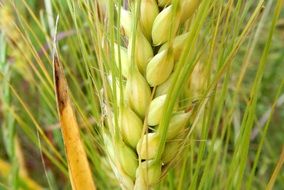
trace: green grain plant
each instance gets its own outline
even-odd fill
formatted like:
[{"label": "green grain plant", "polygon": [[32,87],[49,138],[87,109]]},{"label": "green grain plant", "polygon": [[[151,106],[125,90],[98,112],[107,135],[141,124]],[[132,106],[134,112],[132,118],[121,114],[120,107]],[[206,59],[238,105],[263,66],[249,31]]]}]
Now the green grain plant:
[{"label": "green grain plant", "polygon": [[[114,101],[106,114],[109,115],[109,133],[113,134],[110,138],[111,144],[107,141],[106,146],[110,146],[111,151],[109,155],[119,179],[122,179],[122,185],[127,189],[146,189],[157,184],[162,176],[162,172],[166,171],[171,164],[177,152],[173,151],[182,145],[191,114],[190,108],[182,107],[176,104],[175,109],[175,113],[169,122],[168,126],[162,126],[161,122],[163,118],[167,98],[174,80],[166,81],[174,77],[178,72],[174,70],[175,60],[179,60],[179,55],[182,51],[184,43],[180,42],[180,36],[175,39],[173,39],[181,28],[183,23],[191,17],[198,8],[200,2],[196,1],[183,1],[172,4],[169,2],[165,4],[159,3],[162,8],[160,11],[156,1],[143,1],[129,4],[129,10],[118,10],[123,12],[119,21],[128,41],[126,45],[127,51],[120,47],[120,39],[113,45],[118,46],[114,50],[110,45],[110,52],[113,52],[118,68],[118,74],[112,71],[107,79],[110,84]],[[185,30],[181,35],[184,41],[189,33]],[[158,53],[154,53],[154,48],[163,45]],[[159,94],[154,91],[164,86],[163,91]],[[173,152],[160,150],[170,147]],[[109,9],[114,9],[110,4]],[[126,79],[126,83],[122,81]],[[125,67],[125,69],[119,69]]]},{"label": "green grain plant", "polygon": [[[1,25],[4,34],[1,40],[8,46],[1,49],[1,118],[4,122],[0,134],[11,133],[0,151],[0,168],[5,169],[0,175],[0,188],[27,189],[30,181],[36,181],[39,189],[137,189],[264,189],[283,189],[283,157],[280,153],[283,142],[280,123],[284,121],[283,105],[279,103],[283,94],[284,79],[282,74],[284,57],[280,37],[283,0],[238,0],[139,0],[135,1],[111,0],[65,0],[61,1],[53,0],[7,0],[1,2],[1,7],[9,7],[9,21]],[[21,172],[22,165],[29,165],[24,176]],[[8,31],[12,29],[17,31],[17,36]],[[23,71],[17,65],[23,65],[27,70]],[[17,155],[15,150],[20,150],[23,154]],[[12,59],[16,53],[20,59]]]}]

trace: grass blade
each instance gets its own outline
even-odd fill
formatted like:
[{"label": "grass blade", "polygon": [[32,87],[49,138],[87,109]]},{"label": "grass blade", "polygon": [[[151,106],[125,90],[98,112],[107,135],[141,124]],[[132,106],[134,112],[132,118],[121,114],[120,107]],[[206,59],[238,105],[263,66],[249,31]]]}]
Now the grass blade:
[{"label": "grass blade", "polygon": [[72,108],[71,103],[68,92],[67,82],[64,75],[63,70],[61,66],[57,54],[54,57],[54,73],[55,85],[57,101],[57,107],[59,112],[61,127],[68,164],[69,170],[69,175],[71,182],[73,190],[82,189],[88,189],[92,190],[96,189],[94,183],[84,147],[80,137],[79,127],[78,126],[77,121]]}]

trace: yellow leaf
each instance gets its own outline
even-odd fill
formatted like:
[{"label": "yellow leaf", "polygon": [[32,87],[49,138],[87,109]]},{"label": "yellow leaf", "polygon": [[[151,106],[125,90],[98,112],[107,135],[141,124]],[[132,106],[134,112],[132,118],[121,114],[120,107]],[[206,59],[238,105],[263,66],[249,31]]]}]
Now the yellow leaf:
[{"label": "yellow leaf", "polygon": [[54,70],[55,84],[57,100],[57,105],[60,117],[61,128],[65,149],[67,156],[70,180],[71,180],[72,189],[77,190],[81,189],[92,190],[96,189],[92,176],[91,172],[84,147],[80,137],[79,127],[71,105],[71,101],[68,94],[68,89],[67,82],[64,75],[63,70],[60,64],[59,60],[56,55],[54,58]]}]

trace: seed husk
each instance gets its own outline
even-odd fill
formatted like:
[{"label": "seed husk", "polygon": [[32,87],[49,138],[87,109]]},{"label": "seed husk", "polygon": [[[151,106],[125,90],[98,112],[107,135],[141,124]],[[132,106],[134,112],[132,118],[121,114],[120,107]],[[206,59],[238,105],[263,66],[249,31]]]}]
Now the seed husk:
[{"label": "seed husk", "polygon": [[191,112],[182,113],[184,112],[180,113],[178,113],[174,114],[170,121],[168,129],[167,138],[167,140],[173,139],[181,133],[185,128],[189,120],[190,115],[191,117]]},{"label": "seed husk", "polygon": [[138,166],[138,160],[136,155],[134,151],[124,143],[122,142],[118,142],[120,143],[116,143],[118,147],[117,146],[118,159],[121,166],[121,167],[126,174],[133,180],[135,179],[136,171],[136,170]]},{"label": "seed husk", "polygon": [[192,16],[198,7],[201,1],[202,0],[182,0],[181,13],[181,22],[184,22],[185,21]]},{"label": "seed husk", "polygon": [[125,141],[128,144],[133,148],[136,148],[138,142],[140,138],[143,126],[142,120],[138,117],[134,111],[133,111],[128,107],[123,107],[125,108],[121,108],[120,117],[119,119],[120,123],[120,129],[123,137]]},{"label": "seed husk", "polygon": [[156,133],[149,133],[145,135],[141,138],[137,145],[137,151],[141,159],[145,159],[149,160],[150,159],[154,159],[157,155],[158,150],[159,146],[160,136]]},{"label": "seed husk", "polygon": [[[173,45],[172,46],[175,59],[176,62],[179,58],[183,49],[185,40],[186,40],[189,34],[188,32],[183,34],[182,34],[176,37],[175,38],[173,42]],[[159,52],[161,52],[169,48],[169,44],[168,43],[164,43],[166,44],[163,44],[159,50]]]},{"label": "seed husk", "polygon": [[108,155],[110,160],[111,160],[110,164],[116,176],[119,180],[121,186],[126,189],[133,189],[134,187],[133,179],[125,173],[121,163],[120,165],[120,161],[119,158],[116,154],[116,152],[114,149],[113,143],[110,136],[106,134],[103,134],[104,143],[106,147],[106,152]]},{"label": "seed husk", "polygon": [[140,17],[140,21],[141,27],[146,38],[150,41],[151,39],[151,34],[153,23],[156,17],[159,13],[159,10],[157,4],[155,0],[142,0],[141,3],[141,9],[140,13],[141,13]]},{"label": "seed husk", "polygon": [[[137,65],[140,72],[144,75],[145,75],[146,69],[149,61],[153,56],[153,51],[150,43],[149,42],[140,30],[138,29],[136,37],[135,47],[134,60],[135,64]],[[129,60],[131,60],[132,39],[133,38],[130,38],[129,46],[128,48],[128,52]]]},{"label": "seed husk", "polygon": [[175,72],[173,72],[166,81],[157,87],[155,93],[155,97],[161,96],[165,94],[167,94],[173,79],[174,73]]},{"label": "seed husk", "polygon": [[144,177],[136,177],[135,183],[134,186],[134,190],[148,190],[149,188],[146,183],[144,179],[142,178]]},{"label": "seed husk", "polygon": [[117,68],[119,68],[119,62],[118,49],[120,48],[120,55],[121,71],[122,75],[126,78],[127,78],[129,71],[130,65],[130,61],[128,55],[127,50],[126,48],[121,46],[119,47],[117,44],[115,44],[114,49],[116,65],[117,65]]},{"label": "seed husk", "polygon": [[126,97],[127,101],[132,109],[141,117],[139,118],[144,118],[146,110],[150,102],[151,98],[151,91],[149,86],[144,77],[135,69],[130,74],[126,84]]},{"label": "seed husk", "polygon": [[173,69],[174,65],[174,59],[173,52],[170,50],[166,50],[164,51],[163,51],[154,56],[148,64],[146,74],[146,78],[148,82],[151,86],[157,86],[161,84],[167,80],[171,73]]},{"label": "seed husk", "polygon": [[173,25],[173,35],[175,35],[178,29],[180,21],[180,12],[177,12],[177,15],[175,15],[174,23],[172,24],[173,9],[173,6],[171,5],[167,7],[160,12],[154,21],[152,31],[152,36],[153,44],[156,46],[160,45],[164,43],[169,40],[170,36],[171,29],[172,25]]},{"label": "seed husk", "polygon": [[149,108],[148,117],[148,125],[153,126],[154,126],[158,125],[161,119],[163,112],[163,110],[167,94],[166,96],[166,94],[158,97],[157,97],[151,101]]},{"label": "seed husk", "polygon": [[141,187],[139,188],[138,187],[142,185],[142,189],[145,184],[146,184],[149,186],[153,185],[159,182],[161,175],[161,163],[159,162],[155,162],[152,160],[146,160],[140,164],[136,172],[136,178],[138,182],[139,183],[135,183],[135,185],[136,189],[141,189]]},{"label": "seed husk", "polygon": [[181,145],[181,141],[177,140],[172,140],[174,141],[170,141],[166,143],[165,147],[166,147],[163,153],[162,157],[162,161],[165,165],[166,164],[172,161],[177,155],[177,151]]},{"label": "seed husk", "polygon": [[134,186],[133,179],[132,179],[128,176],[122,172],[120,172],[120,181],[121,185],[123,188],[128,190],[129,189],[134,189]]}]

